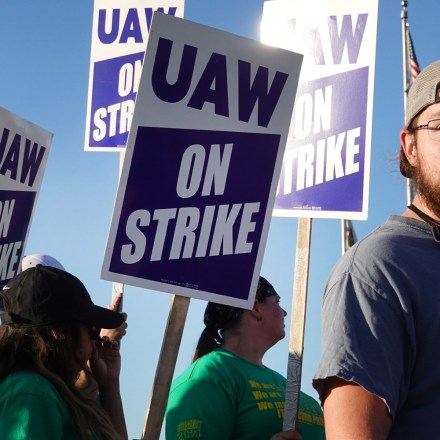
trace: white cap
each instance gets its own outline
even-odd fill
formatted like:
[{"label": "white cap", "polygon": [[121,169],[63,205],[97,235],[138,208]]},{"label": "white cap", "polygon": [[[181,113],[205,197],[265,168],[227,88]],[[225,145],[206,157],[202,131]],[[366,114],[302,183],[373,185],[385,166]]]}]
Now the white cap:
[{"label": "white cap", "polygon": [[22,265],[21,267],[22,271],[24,271],[39,264],[43,266],[47,266],[54,267],[61,270],[66,270],[60,262],[53,257],[45,254],[30,254],[32,255],[25,256],[22,261]]}]

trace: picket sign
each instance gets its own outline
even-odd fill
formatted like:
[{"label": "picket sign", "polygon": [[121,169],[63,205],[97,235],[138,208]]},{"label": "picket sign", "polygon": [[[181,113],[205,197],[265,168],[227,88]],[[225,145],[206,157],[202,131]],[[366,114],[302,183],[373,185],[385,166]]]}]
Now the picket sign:
[{"label": "picket sign", "polygon": [[85,132],[84,150],[98,152],[124,152],[132,119],[134,107],[139,85],[139,79],[149,35],[153,15],[156,11],[183,18],[184,10],[184,0],[94,0],[89,73],[89,78]]},{"label": "picket sign", "polygon": [[[103,279],[158,291],[246,308],[252,308],[262,262],[302,60],[301,55],[164,14],[155,14],[148,42],[133,118],[107,243],[101,275]],[[220,84],[214,96],[210,84]],[[168,71],[173,73],[173,82],[169,84]],[[211,271],[213,264],[219,270]]]},{"label": "picket sign", "polygon": [[173,294],[173,299],[146,418],[143,437],[154,440],[159,437],[190,299],[194,298],[250,309],[254,302],[297,87],[303,56],[297,53],[277,48],[165,14],[154,14],[153,21],[146,51],[123,165],[101,275],[102,279]]},{"label": "picket sign", "polygon": [[20,272],[22,260],[31,224],[42,182],[52,140],[53,134],[31,122],[0,106],[0,256],[0,290],[13,278]]}]

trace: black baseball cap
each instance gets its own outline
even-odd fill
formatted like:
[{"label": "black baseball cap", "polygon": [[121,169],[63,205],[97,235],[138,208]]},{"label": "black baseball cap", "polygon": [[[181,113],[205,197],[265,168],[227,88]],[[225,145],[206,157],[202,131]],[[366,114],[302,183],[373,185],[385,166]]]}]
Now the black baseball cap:
[{"label": "black baseball cap", "polygon": [[123,314],[93,304],[90,295],[81,281],[72,274],[54,267],[38,265],[24,271],[10,281],[0,293],[0,299],[2,300],[5,311],[8,315],[6,322],[9,326],[20,327],[30,327],[70,323],[76,322],[108,329],[120,327],[124,320]]}]

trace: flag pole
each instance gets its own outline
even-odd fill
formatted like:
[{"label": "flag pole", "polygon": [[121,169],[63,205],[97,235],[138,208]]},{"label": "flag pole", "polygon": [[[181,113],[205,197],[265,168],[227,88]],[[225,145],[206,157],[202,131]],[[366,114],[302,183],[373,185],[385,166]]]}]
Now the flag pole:
[{"label": "flag pole", "polygon": [[403,93],[404,113],[405,118],[406,116],[406,107],[407,95],[409,86],[408,73],[409,68],[408,65],[408,42],[407,38],[408,16],[407,11],[408,1],[402,1],[401,3],[402,9],[401,13],[402,27],[402,52],[403,58],[402,56],[403,66],[403,87],[404,95]]},{"label": "flag pole", "polygon": [[341,229],[342,241],[342,255],[351,247],[357,242],[357,236],[356,234],[352,223],[351,220],[346,219],[342,219],[344,220],[341,220]]},{"label": "flag pole", "polygon": [[342,241],[341,239],[342,249],[342,256],[346,251],[346,236],[347,220],[343,219],[341,219],[341,235]]},{"label": "flag pole", "polygon": [[[406,120],[406,109],[407,97],[410,84],[408,73],[409,72],[408,55],[408,12],[407,14],[408,1],[403,0],[405,1],[401,1],[402,11],[401,10],[402,30],[402,39],[403,81],[403,93],[404,115],[404,120]],[[407,201],[408,205],[411,203],[414,197],[414,189],[410,179],[406,179],[406,183]]]}]

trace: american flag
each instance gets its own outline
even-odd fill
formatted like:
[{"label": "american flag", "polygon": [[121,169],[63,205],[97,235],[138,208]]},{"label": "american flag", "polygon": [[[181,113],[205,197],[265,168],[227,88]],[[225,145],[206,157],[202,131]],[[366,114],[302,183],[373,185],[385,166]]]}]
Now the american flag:
[{"label": "american flag", "polygon": [[416,54],[414,49],[411,35],[409,29],[407,29],[408,52],[408,58],[409,66],[408,79],[409,79],[408,83],[410,86],[420,72],[420,70]]}]

